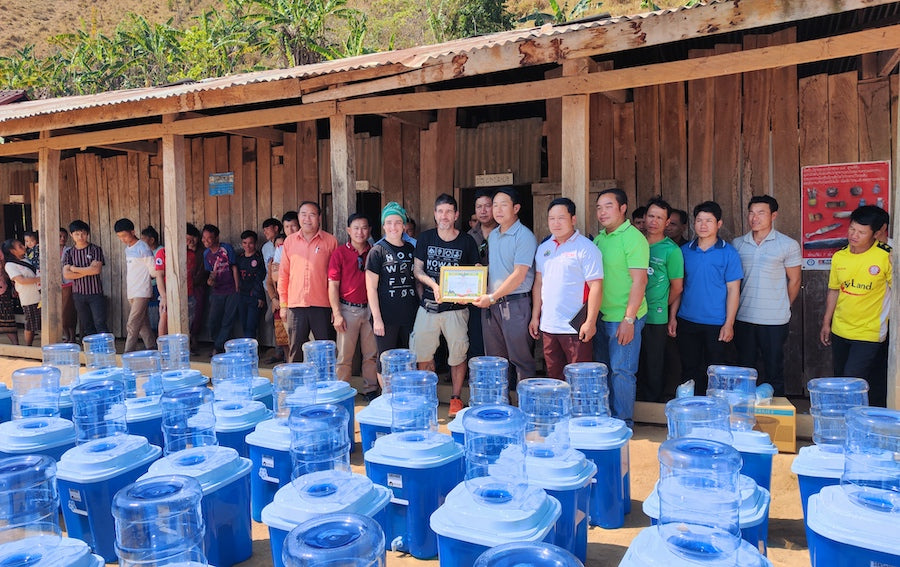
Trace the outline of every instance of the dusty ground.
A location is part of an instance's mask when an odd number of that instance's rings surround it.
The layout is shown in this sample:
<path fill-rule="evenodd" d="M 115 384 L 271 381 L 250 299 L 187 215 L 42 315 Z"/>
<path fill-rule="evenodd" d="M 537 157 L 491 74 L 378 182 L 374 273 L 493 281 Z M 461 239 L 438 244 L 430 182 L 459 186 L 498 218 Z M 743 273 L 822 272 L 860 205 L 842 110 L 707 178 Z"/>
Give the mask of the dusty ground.
<path fill-rule="evenodd" d="M 631 541 L 640 530 L 650 525 L 649 519 L 641 511 L 642 502 L 652 489 L 658 477 L 657 450 L 666 435 L 665 427 L 638 424 L 630 444 L 632 503 L 632 513 L 626 517 L 625 527 L 614 530 L 591 528 L 589 532 L 588 559 L 585 567 L 604 567 L 618 565 Z M 793 567 L 809 564 L 796 476 L 789 471 L 794 454 L 777 454 L 773 461 L 772 498 L 769 516 L 768 556 L 776 566 Z M 272 565 L 268 531 L 265 525 L 254 523 L 253 532 L 254 542 L 252 559 L 238 565 L 241 567 L 267 567 Z M 388 552 L 387 567 L 402 567 L 438 565 L 438 560 L 424 561 L 400 554 Z M 34 361 L 19 360 L 0 357 L 0 377 L 9 385 L 11 372 L 18 367 L 36 365 Z M 352 454 L 352 464 L 355 471 L 364 474 L 364 469 L 361 451 L 357 450 Z M 446 432 L 446 404 L 440 407 L 442 431 Z M 358 410 L 365 402 L 358 398 Z"/>

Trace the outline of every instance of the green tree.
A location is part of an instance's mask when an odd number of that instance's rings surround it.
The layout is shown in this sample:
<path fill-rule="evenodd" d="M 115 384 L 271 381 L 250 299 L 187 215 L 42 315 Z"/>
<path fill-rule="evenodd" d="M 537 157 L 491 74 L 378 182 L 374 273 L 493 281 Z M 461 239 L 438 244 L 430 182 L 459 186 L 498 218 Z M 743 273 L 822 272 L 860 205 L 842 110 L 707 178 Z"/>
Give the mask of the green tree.
<path fill-rule="evenodd" d="M 561 4 L 556 0 L 548 0 L 551 13 L 546 13 L 537 11 L 519 19 L 518 22 L 523 23 L 532 20 L 535 26 L 540 27 L 546 23 L 561 24 L 580 18 L 590 11 L 600 7 L 602 2 L 595 3 L 591 0 L 578 0 L 570 10 L 567 2 Z"/>

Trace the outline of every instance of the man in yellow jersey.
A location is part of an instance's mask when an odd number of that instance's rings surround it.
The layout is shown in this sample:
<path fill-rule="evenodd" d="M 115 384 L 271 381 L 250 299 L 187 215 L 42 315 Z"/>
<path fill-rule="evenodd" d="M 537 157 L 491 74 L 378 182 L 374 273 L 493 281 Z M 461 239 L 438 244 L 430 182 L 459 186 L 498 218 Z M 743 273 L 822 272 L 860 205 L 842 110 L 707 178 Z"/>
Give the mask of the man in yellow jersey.
<path fill-rule="evenodd" d="M 823 344 L 832 347 L 833 375 L 864 378 L 870 382 L 869 400 L 871 405 L 886 406 L 886 384 L 874 377 L 874 371 L 881 347 L 887 336 L 892 276 L 889 246 L 877 241 L 875 236 L 886 223 L 888 216 L 882 209 L 872 205 L 858 207 L 851 215 L 848 233 L 848 246 L 836 252 L 832 258 L 825 312 L 819 337 Z"/>

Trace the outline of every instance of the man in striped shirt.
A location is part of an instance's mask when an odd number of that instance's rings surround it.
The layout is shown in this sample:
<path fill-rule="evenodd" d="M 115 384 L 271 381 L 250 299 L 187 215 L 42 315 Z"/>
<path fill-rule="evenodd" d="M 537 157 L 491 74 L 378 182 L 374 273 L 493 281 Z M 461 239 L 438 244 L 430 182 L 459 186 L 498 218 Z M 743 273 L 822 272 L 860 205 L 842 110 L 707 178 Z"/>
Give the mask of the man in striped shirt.
<path fill-rule="evenodd" d="M 63 257 L 63 277 L 73 281 L 73 297 L 83 337 L 92 334 L 109 332 L 106 319 L 106 299 L 104 295 L 100 274 L 105 261 L 102 249 L 90 242 L 90 226 L 80 219 L 70 222 L 69 230 L 75 245 L 68 249 Z"/>

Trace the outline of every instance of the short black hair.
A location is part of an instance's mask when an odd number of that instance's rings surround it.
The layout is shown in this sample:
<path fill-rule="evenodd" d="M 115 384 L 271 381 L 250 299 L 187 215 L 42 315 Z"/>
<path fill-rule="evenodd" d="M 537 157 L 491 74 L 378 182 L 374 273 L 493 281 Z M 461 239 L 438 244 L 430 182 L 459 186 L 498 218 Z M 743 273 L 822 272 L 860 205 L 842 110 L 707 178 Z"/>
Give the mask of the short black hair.
<path fill-rule="evenodd" d="M 852 212 L 850 217 L 850 221 L 862 225 L 869 226 L 873 232 L 877 232 L 889 222 L 889 214 L 881 208 L 874 205 L 865 205 L 859 207 Z"/>
<path fill-rule="evenodd" d="M 521 205 L 521 200 L 520 196 L 518 192 L 514 187 L 509 186 L 505 186 L 497 189 L 494 196 L 496 198 L 497 195 L 502 193 L 510 197 L 513 205 Z"/>
<path fill-rule="evenodd" d="M 199 229 L 192 223 L 187 223 L 186 228 L 186 234 L 194 237 L 199 239 L 201 237 L 201 233 Z"/>
<path fill-rule="evenodd" d="M 455 211 L 458 211 L 458 205 L 456 200 L 453 196 L 446 193 L 442 193 L 436 198 L 434 206 L 435 210 L 439 206 L 443 204 L 448 204 L 452 205 Z"/>
<path fill-rule="evenodd" d="M 655 206 L 662 209 L 666 211 L 667 218 L 671 216 L 675 212 L 672 208 L 671 205 L 660 196 L 658 196 L 651 199 L 648 202 L 645 208 L 647 212 L 651 206 Z"/>
<path fill-rule="evenodd" d="M 287 236 L 284 232 L 280 232 L 275 236 L 275 240 L 281 239 L 283 240 L 287 238 Z"/>
<path fill-rule="evenodd" d="M 211 224 L 207 224 L 202 227 L 202 232 L 208 232 L 217 238 L 218 238 L 220 234 L 220 229 L 216 226 Z"/>
<path fill-rule="evenodd" d="M 82 220 L 78 219 L 70 222 L 69 227 L 69 233 L 81 231 L 90 234 L 90 228 L 89 224 Z"/>
<path fill-rule="evenodd" d="M 293 222 L 299 222 L 299 216 L 297 211 L 288 211 L 283 214 L 281 219 L 282 223 Z"/>
<path fill-rule="evenodd" d="M 358 213 L 353 213 L 348 217 L 347 224 L 348 229 L 354 221 L 361 219 L 366 221 L 367 225 L 371 225 L 368 218 L 362 214 Z"/>
<path fill-rule="evenodd" d="M 416 222 L 411 216 L 407 215 L 407 219 L 405 224 L 410 224 L 414 229 L 417 227 L 417 223 Z"/>
<path fill-rule="evenodd" d="M 576 206 L 574 202 L 570 199 L 566 197 L 559 197 L 552 200 L 549 205 L 547 209 L 548 214 L 553 207 L 560 205 L 565 206 L 569 214 L 574 216 L 576 213 Z"/>
<path fill-rule="evenodd" d="M 298 212 L 303 206 L 308 205 L 310 205 L 315 207 L 317 215 L 321 215 L 321 209 L 320 205 L 316 202 L 315 201 L 305 200 L 300 203 L 298 207 Z"/>
<path fill-rule="evenodd" d="M 619 206 L 628 205 L 628 201 L 626 193 L 622 189 L 618 188 L 609 188 L 601 191 L 599 194 L 598 199 L 604 195 L 611 194 L 614 196 Z"/>
<path fill-rule="evenodd" d="M 479 188 L 474 195 L 474 202 L 483 197 L 487 197 L 493 199 L 496 192 L 493 188 Z"/>
<path fill-rule="evenodd" d="M 631 217 L 632 219 L 641 218 L 645 217 L 649 208 L 645 206 L 640 206 L 633 210 Z"/>
<path fill-rule="evenodd" d="M 142 236 L 146 236 L 152 238 L 158 245 L 160 242 L 160 236 L 157 230 L 152 226 L 148 226 L 142 230 L 141 233 Z"/>
<path fill-rule="evenodd" d="M 758 195 L 752 197 L 748 203 L 747 208 L 749 212 L 751 205 L 762 203 L 768 205 L 771 213 L 777 212 L 779 207 L 777 200 L 775 198 L 768 195 Z"/>
<path fill-rule="evenodd" d="M 722 217 L 722 210 L 720 205 L 714 201 L 705 201 L 694 207 L 693 214 L 695 220 L 699 213 L 704 212 L 713 214 L 717 221 L 721 221 Z"/>
<path fill-rule="evenodd" d="M 134 223 L 129 219 L 125 218 L 121 218 L 115 222 L 114 227 L 114 232 L 118 233 L 123 232 L 133 231 L 135 227 Z"/>
<path fill-rule="evenodd" d="M 680 209 L 674 209 L 674 207 L 671 211 L 671 215 L 675 215 L 680 217 L 680 224 L 688 224 L 689 218 L 687 211 Z"/>
<path fill-rule="evenodd" d="M 60 225 L 59 231 L 60 233 L 64 233 L 67 235 L 69 234 L 68 230 L 65 228 L 61 226 Z"/>
<path fill-rule="evenodd" d="M 38 232 L 33 230 L 23 231 L 23 238 L 28 237 L 34 238 L 35 240 L 39 240 L 38 233 Z"/>
<path fill-rule="evenodd" d="M 240 239 L 243 240 L 247 238 L 251 238 L 255 241 L 254 242 L 258 241 L 258 235 L 255 231 L 251 230 L 248 229 L 243 231 L 240 236 Z"/>
<path fill-rule="evenodd" d="M 262 228 L 276 227 L 280 232 L 282 228 L 282 223 L 277 218 L 271 217 L 262 222 Z"/>

